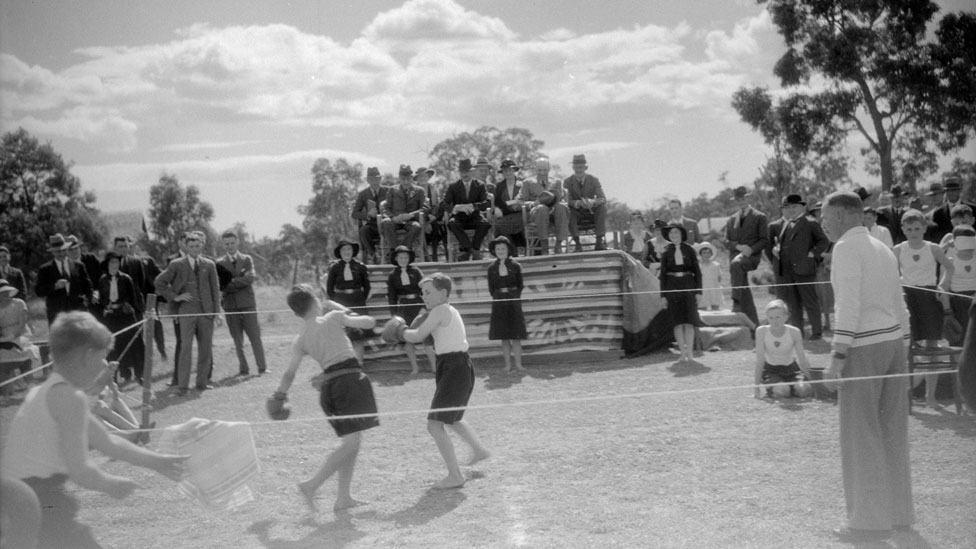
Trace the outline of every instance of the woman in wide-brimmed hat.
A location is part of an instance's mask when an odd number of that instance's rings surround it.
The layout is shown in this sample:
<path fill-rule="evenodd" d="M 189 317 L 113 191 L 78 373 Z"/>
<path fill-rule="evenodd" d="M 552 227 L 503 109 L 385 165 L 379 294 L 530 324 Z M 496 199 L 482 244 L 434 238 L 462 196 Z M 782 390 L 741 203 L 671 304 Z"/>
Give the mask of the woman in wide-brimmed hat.
<path fill-rule="evenodd" d="M 680 351 L 680 362 L 693 361 L 692 347 L 694 342 L 695 326 L 700 326 L 701 322 L 698 314 L 696 296 L 701 293 L 702 277 L 695 250 L 687 242 L 687 230 L 681 225 L 670 225 L 661 230 L 668 238 L 670 242 L 661 257 L 661 268 L 660 273 L 661 289 L 667 299 L 668 307 L 668 314 L 674 325 L 674 336 Z"/>
<path fill-rule="evenodd" d="M 510 371 L 513 359 L 517 370 L 523 371 L 522 361 L 521 340 L 527 339 L 527 331 L 521 301 L 521 293 L 524 287 L 521 266 L 511 258 L 516 257 L 516 248 L 506 236 L 498 236 L 488 244 L 489 253 L 497 259 L 489 265 L 487 275 L 489 292 L 493 299 L 489 330 L 489 340 L 501 340 L 505 371 Z"/>
<path fill-rule="evenodd" d="M 331 265 L 326 274 L 326 294 L 329 299 L 346 307 L 359 314 L 367 314 L 366 304 L 370 291 L 370 284 L 368 270 L 365 265 L 357 260 L 356 256 L 359 252 L 359 244 L 351 241 L 343 239 L 339 241 L 334 249 L 334 257 L 338 260 Z M 362 364 L 365 348 L 365 340 L 375 335 L 371 330 L 363 330 L 356 328 L 347 328 L 347 332 L 356 352 L 358 360 Z"/>
<path fill-rule="evenodd" d="M 419 282 L 424 276 L 423 272 L 417 267 L 411 264 L 415 261 L 415 252 L 407 246 L 401 245 L 396 247 L 391 255 L 391 262 L 395 267 L 388 277 L 387 284 L 387 293 L 391 314 L 404 318 L 408 325 L 412 324 L 424 308 Z M 404 342 L 404 349 L 410 362 L 412 375 L 419 374 L 419 366 L 417 362 L 414 343 Z M 432 373 L 435 370 L 435 358 L 432 345 L 428 345 L 426 349 Z"/>
<path fill-rule="evenodd" d="M 40 366 L 40 353 L 38 348 L 32 343 L 28 308 L 25 302 L 18 296 L 19 290 L 4 279 L 0 279 L 0 362 L 21 362 L 29 361 L 28 365 L 21 370 L 25 372 Z M 26 387 L 25 381 L 19 380 L 12 384 L 15 390 Z"/>

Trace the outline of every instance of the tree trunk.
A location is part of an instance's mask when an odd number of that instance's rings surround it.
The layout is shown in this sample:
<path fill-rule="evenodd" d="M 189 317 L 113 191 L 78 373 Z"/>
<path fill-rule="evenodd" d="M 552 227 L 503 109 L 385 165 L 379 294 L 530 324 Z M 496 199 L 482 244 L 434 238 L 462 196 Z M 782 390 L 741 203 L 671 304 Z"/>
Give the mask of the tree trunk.
<path fill-rule="evenodd" d="M 293 272 L 292 279 L 292 286 L 297 285 L 298 275 L 300 266 L 301 258 L 299 255 L 296 255 L 294 262 Z"/>
<path fill-rule="evenodd" d="M 893 185 L 894 181 L 894 173 L 892 161 L 892 150 L 891 143 L 887 138 L 878 140 L 878 151 L 880 163 L 882 186 L 882 191 L 889 191 Z"/>

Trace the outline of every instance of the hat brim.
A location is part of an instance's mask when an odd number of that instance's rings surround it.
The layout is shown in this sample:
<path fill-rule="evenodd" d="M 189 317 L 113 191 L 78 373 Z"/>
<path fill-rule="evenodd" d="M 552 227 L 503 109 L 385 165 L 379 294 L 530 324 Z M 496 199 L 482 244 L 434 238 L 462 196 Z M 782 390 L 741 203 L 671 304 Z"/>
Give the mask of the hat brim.
<path fill-rule="evenodd" d="M 47 250 L 50 251 L 60 251 L 69 249 L 72 245 L 70 242 L 66 242 L 62 244 L 57 246 L 49 244 Z"/>
<path fill-rule="evenodd" d="M 501 236 L 492 240 L 488 245 L 488 251 L 493 257 L 497 257 L 495 251 L 496 246 L 500 244 L 504 244 L 508 247 L 509 257 L 517 257 L 517 249 L 513 243 L 506 237 Z"/>
<path fill-rule="evenodd" d="M 359 244 L 353 242 L 343 241 L 338 244 L 334 249 L 334 257 L 337 259 L 341 259 L 341 249 L 345 246 L 351 246 L 353 251 L 352 254 L 354 258 L 359 252 Z"/>
<path fill-rule="evenodd" d="M 397 257 L 399 253 L 409 253 L 409 259 L 408 264 L 413 263 L 416 257 L 416 253 L 412 250 L 402 250 L 394 250 L 390 255 L 390 261 L 393 266 L 398 266 Z"/>
<path fill-rule="evenodd" d="M 436 171 L 432 169 L 428 169 L 421 172 L 419 172 L 413 175 L 413 179 L 416 180 L 421 174 L 425 174 L 429 177 L 434 177 L 432 176 L 436 174 Z"/>

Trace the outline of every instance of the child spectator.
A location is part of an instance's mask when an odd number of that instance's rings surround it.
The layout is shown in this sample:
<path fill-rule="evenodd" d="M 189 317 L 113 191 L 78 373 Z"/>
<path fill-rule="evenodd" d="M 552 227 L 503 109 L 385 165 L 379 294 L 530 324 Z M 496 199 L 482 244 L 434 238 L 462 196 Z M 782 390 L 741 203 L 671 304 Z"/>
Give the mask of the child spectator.
<path fill-rule="evenodd" d="M 459 312 L 450 303 L 450 294 L 453 284 L 451 278 L 441 273 L 435 273 L 421 281 L 422 294 L 429 313 L 424 321 L 415 329 L 406 329 L 406 324 L 401 327 L 401 338 L 407 341 L 421 342 L 429 335 L 433 335 L 437 360 L 435 394 L 431 403 L 432 410 L 428 416 L 428 431 L 434 439 L 448 471 L 447 477 L 435 484 L 434 489 L 445 489 L 458 488 L 464 485 L 465 479 L 460 470 L 453 444 L 446 430 L 446 424 L 470 446 L 473 452 L 469 464 L 474 464 L 491 456 L 468 424 L 463 420 L 464 410 L 437 410 L 443 408 L 466 407 L 474 386 L 474 370 L 467 351 L 469 347 L 464 322 Z"/>
<path fill-rule="evenodd" d="M 952 208 L 950 215 L 950 221 L 953 227 L 961 225 L 966 225 L 973 227 L 976 222 L 976 218 L 970 206 L 965 204 L 958 204 Z M 943 250 L 948 252 L 948 248 L 950 247 L 953 240 L 953 232 L 948 232 L 939 243 Z"/>
<path fill-rule="evenodd" d="M 976 291 L 976 231 L 970 225 L 956 225 L 950 234 L 952 238 L 950 246 L 946 253 L 953 265 L 953 272 L 949 285 L 950 292 L 949 299 L 949 307 L 945 314 L 955 320 L 956 324 L 950 331 L 949 323 L 945 327 L 944 333 L 950 346 L 962 346 L 969 319 L 969 310 Z"/>
<path fill-rule="evenodd" d="M 909 311 L 913 343 L 927 347 L 937 347 L 943 331 L 943 310 L 949 310 L 948 295 L 936 293 L 939 267 L 943 268 L 943 278 L 937 287 L 946 292 L 952 276 L 953 266 L 939 245 L 923 240 L 927 225 L 927 221 L 923 213 L 915 209 L 909 209 L 902 215 L 902 228 L 907 240 L 895 246 L 893 250 L 898 261 L 906 303 Z M 925 376 L 926 382 L 926 403 L 933 407 L 939 406 L 934 396 L 939 374 L 929 374 Z"/>
<path fill-rule="evenodd" d="M 394 268 L 387 280 L 387 291 L 391 314 L 401 316 L 410 325 L 424 307 L 419 284 L 424 275 L 420 269 L 412 265 L 415 259 L 415 252 L 407 246 L 396 246 L 392 257 Z M 411 375 L 419 375 L 419 366 L 417 362 L 415 347 L 413 343 L 404 343 L 404 348 L 411 365 Z M 426 349 L 432 373 L 435 367 L 434 355 L 431 346 Z"/>
<path fill-rule="evenodd" d="M 869 206 L 864 208 L 863 212 L 863 224 L 868 230 L 869 234 L 886 244 L 891 249 L 894 245 L 890 232 L 887 227 L 877 224 L 877 210 Z"/>
<path fill-rule="evenodd" d="M 341 240 L 334 249 L 334 256 L 337 260 L 329 269 L 326 274 L 326 295 L 328 299 L 349 308 L 354 312 L 364 314 L 367 300 L 371 290 L 368 271 L 365 265 L 354 258 L 359 252 L 359 245 L 347 240 Z M 349 328 L 348 332 L 354 348 L 358 362 L 362 365 L 365 348 L 365 340 L 372 336 L 372 332 L 353 328 Z"/>
<path fill-rule="evenodd" d="M 489 265 L 487 275 L 489 292 L 493 299 L 489 331 L 489 340 L 501 340 L 502 351 L 505 365 L 503 371 L 510 372 L 514 358 L 515 369 L 523 372 L 521 340 L 527 339 L 527 331 L 520 298 L 524 286 L 520 264 L 511 258 L 516 255 L 515 246 L 506 236 L 499 236 L 489 243 L 489 251 L 497 260 Z"/>
<path fill-rule="evenodd" d="M 696 295 L 701 293 L 702 283 L 702 273 L 698 264 L 696 251 L 687 243 L 687 231 L 682 225 L 673 225 L 662 229 L 662 233 L 667 235 L 670 242 L 661 257 L 660 284 L 668 303 L 668 313 L 674 325 L 674 335 L 680 354 L 679 362 L 693 361 L 693 346 L 695 338 L 695 327 L 701 324 L 697 309 Z"/>
<path fill-rule="evenodd" d="M 771 385 L 765 389 L 768 398 L 783 398 L 791 396 L 806 398 L 812 393 L 811 387 L 804 381 L 805 375 L 809 370 L 809 363 L 804 351 L 802 333 L 797 327 L 786 324 L 789 316 L 789 309 L 784 301 L 776 299 L 768 303 L 765 309 L 767 324 L 757 328 L 755 336 L 755 346 L 756 362 L 754 380 L 755 385 Z M 761 388 L 756 386 L 754 394 L 755 398 L 761 398 Z"/>
<path fill-rule="evenodd" d="M 304 321 L 303 329 L 294 340 L 291 359 L 277 390 L 270 399 L 284 403 L 287 399 L 287 393 L 306 354 L 317 361 L 323 372 L 319 377 L 320 405 L 326 416 L 338 416 L 377 413 L 377 408 L 371 383 L 359 364 L 353 345 L 346 333 L 346 328 L 369 330 L 375 326 L 375 320 L 371 316 L 349 314 L 350 310 L 332 301 L 322 304 L 307 284 L 292 287 L 286 298 L 289 308 Z M 356 459 L 360 448 L 362 431 L 378 426 L 380 421 L 374 417 L 329 421 L 341 441 L 340 445 L 327 457 L 313 476 L 297 485 L 299 491 L 312 512 L 317 511 L 314 495 L 318 488 L 334 474 L 338 473 L 338 489 L 334 510 L 341 510 L 364 504 L 351 497 L 351 485 Z"/>
<path fill-rule="evenodd" d="M 10 425 L 3 451 L 2 474 L 23 481 L 33 489 L 41 504 L 42 517 L 38 547 L 100 547 L 90 528 L 78 522 L 79 506 L 72 489 L 65 487 L 68 480 L 84 488 L 100 491 L 116 498 L 124 498 L 140 486 L 131 479 L 110 474 L 102 470 L 88 455 L 89 447 L 94 448 L 112 458 L 151 469 L 168 478 L 178 481 L 186 456 L 162 455 L 137 446 L 120 437 L 109 436 L 103 424 L 92 417 L 84 390 L 91 385 L 108 366 L 106 358 L 112 348 L 113 335 L 88 312 L 73 311 L 59 314 L 50 328 L 49 343 L 54 362 L 52 375 L 42 384 L 31 389 Z"/>
<path fill-rule="evenodd" d="M 699 246 L 700 266 L 702 274 L 702 293 L 699 297 L 698 305 L 700 309 L 717 311 L 724 306 L 724 301 L 723 292 L 721 284 L 722 278 L 722 268 L 719 262 L 715 258 L 715 250 L 712 244 L 708 242 L 704 242 Z"/>

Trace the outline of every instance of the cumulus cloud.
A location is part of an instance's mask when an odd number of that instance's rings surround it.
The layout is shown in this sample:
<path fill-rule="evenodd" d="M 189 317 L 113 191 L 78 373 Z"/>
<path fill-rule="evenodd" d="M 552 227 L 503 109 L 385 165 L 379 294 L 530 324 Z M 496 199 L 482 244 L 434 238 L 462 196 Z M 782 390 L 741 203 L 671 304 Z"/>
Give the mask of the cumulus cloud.
<path fill-rule="evenodd" d="M 145 124 L 260 124 L 307 127 L 405 126 L 434 133 L 481 125 L 525 125 L 546 120 L 555 132 L 577 125 L 605 126 L 620 115 L 641 118 L 656 110 L 681 109 L 728 110 L 728 99 L 734 89 L 748 81 L 755 64 L 749 60 L 764 50 L 759 37 L 772 31 L 766 14 L 738 23 L 734 29 L 699 33 L 684 22 L 671 27 L 650 24 L 580 35 L 563 27 L 541 32 L 540 37 L 521 38 L 499 18 L 482 15 L 451 0 L 408 0 L 402 6 L 377 14 L 355 40 L 345 44 L 284 25 L 213 27 L 201 24 L 180 30 L 171 42 L 133 47 L 106 47 L 78 50 L 85 60 L 60 72 L 28 65 L 9 55 L 0 56 L 0 94 L 3 122 L 24 121 L 47 132 L 100 144 L 109 150 L 123 151 L 137 146 L 138 129 Z M 704 51 L 704 56 L 696 60 L 689 50 Z"/>

